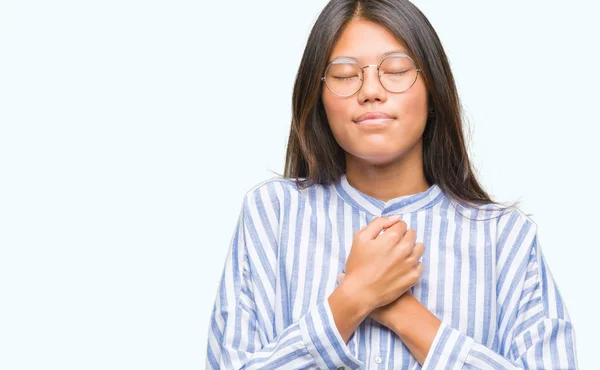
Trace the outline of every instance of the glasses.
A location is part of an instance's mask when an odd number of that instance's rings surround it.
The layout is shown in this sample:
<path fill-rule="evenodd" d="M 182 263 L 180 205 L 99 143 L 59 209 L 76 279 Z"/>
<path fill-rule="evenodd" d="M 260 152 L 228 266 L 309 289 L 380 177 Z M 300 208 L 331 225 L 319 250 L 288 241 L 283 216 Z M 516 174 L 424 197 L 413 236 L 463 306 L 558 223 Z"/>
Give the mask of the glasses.
<path fill-rule="evenodd" d="M 379 65 L 369 65 L 362 67 L 353 58 L 347 57 L 340 57 L 333 60 L 327 67 L 321 80 L 325 82 L 326 87 L 335 95 L 343 97 L 347 97 L 352 95 L 359 91 L 363 84 L 364 80 L 364 69 L 370 67 L 377 67 L 379 81 L 385 89 L 391 92 L 397 93 L 405 91 L 414 85 L 421 69 L 417 69 L 413 59 L 407 55 L 402 53 L 392 53 L 384 58 Z"/>

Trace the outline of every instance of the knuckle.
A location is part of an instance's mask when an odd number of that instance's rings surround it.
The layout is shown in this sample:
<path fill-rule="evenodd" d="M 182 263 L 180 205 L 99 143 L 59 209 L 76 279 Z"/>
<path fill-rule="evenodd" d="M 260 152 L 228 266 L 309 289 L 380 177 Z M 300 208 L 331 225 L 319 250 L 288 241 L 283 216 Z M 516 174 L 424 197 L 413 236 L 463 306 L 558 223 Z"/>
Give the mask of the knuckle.
<path fill-rule="evenodd" d="M 411 256 L 411 251 L 404 243 L 400 243 L 397 248 L 398 257 L 405 260 Z"/>
<path fill-rule="evenodd" d="M 410 253 L 405 246 L 401 243 L 398 243 L 394 249 L 394 253 L 396 260 L 396 261 L 401 262 L 405 260 L 410 254 Z"/>
<path fill-rule="evenodd" d="M 388 221 L 388 218 L 383 216 L 378 216 L 374 218 L 372 222 L 380 223 L 384 223 Z"/>
<path fill-rule="evenodd" d="M 424 268 L 424 264 L 423 263 L 419 261 L 416 268 L 420 276 L 422 273 Z"/>
<path fill-rule="evenodd" d="M 356 231 L 354 235 L 354 241 L 360 243 L 364 243 L 365 241 L 365 233 L 362 232 L 362 230 L 358 230 L 360 231 Z"/>
<path fill-rule="evenodd" d="M 416 243 L 414 246 L 414 254 L 419 255 L 423 253 L 424 252 L 424 248 L 422 243 Z"/>
<path fill-rule="evenodd" d="M 406 230 L 405 237 L 410 239 L 412 240 L 416 239 L 416 231 L 414 229 L 410 228 Z"/>
<path fill-rule="evenodd" d="M 396 229 L 389 229 L 384 233 L 389 237 L 395 239 L 399 239 L 400 237 L 400 232 Z"/>
<path fill-rule="evenodd" d="M 365 241 L 365 234 L 361 232 L 359 232 L 356 238 L 357 241 L 361 242 L 361 243 Z"/>

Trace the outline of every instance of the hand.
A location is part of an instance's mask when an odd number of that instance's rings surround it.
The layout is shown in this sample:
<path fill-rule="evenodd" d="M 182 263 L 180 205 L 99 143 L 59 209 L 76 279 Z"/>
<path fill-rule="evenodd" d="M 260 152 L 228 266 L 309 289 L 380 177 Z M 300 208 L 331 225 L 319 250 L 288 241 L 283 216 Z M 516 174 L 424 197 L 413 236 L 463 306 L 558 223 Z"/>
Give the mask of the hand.
<path fill-rule="evenodd" d="M 373 310 L 369 315 L 369 317 L 390 329 L 394 330 L 394 325 L 393 323 L 397 321 L 398 317 L 401 313 L 402 304 L 410 297 L 412 297 L 412 293 L 411 289 L 407 289 L 400 297 L 384 306 L 379 307 Z M 340 283 L 344 280 L 345 274 L 341 273 L 343 274 L 338 275 L 338 282 Z"/>
<path fill-rule="evenodd" d="M 394 322 L 398 322 L 399 319 L 402 318 L 402 314 L 401 310 L 404 303 L 408 298 L 412 297 L 412 293 L 410 289 L 409 289 L 395 300 L 387 305 L 377 308 L 371 312 L 370 317 L 374 320 L 387 327 L 393 330 L 395 329 Z"/>
<path fill-rule="evenodd" d="M 381 217 L 377 217 L 363 229 L 355 232 L 352 246 L 345 268 L 344 284 L 350 284 L 363 298 L 370 312 L 378 308 L 391 303 L 417 283 L 423 271 L 423 265 L 419 260 L 423 253 L 424 249 L 423 243 L 415 243 L 417 233 L 412 229 L 407 229 L 407 224 L 403 220 Z"/>

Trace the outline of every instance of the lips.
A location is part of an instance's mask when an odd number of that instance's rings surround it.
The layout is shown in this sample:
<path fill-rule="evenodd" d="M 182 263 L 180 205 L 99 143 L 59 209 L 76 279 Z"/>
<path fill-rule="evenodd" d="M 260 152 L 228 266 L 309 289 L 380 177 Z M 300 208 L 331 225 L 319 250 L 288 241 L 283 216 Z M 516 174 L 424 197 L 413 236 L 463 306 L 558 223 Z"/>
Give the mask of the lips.
<path fill-rule="evenodd" d="M 390 119 L 394 118 L 390 115 L 382 112 L 367 112 L 358 117 L 355 121 L 357 123 L 361 122 L 361 121 L 377 119 Z"/>

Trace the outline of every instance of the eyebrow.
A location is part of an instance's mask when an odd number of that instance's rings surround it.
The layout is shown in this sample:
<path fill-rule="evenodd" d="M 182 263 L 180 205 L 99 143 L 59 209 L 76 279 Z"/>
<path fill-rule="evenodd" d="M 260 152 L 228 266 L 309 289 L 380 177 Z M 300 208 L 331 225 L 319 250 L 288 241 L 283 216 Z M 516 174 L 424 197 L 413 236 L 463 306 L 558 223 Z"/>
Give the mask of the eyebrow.
<path fill-rule="evenodd" d="M 380 59 L 382 59 L 391 54 L 399 53 L 406 54 L 407 54 L 407 52 L 403 50 L 393 50 L 384 53 L 380 55 Z M 329 63 L 338 58 L 350 58 L 354 59 L 360 63 L 361 62 L 361 58 L 359 57 L 348 56 L 344 55 L 340 55 L 330 59 L 328 62 Z"/>

